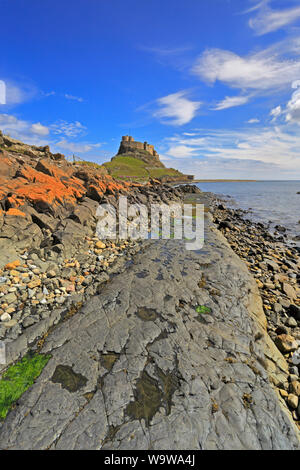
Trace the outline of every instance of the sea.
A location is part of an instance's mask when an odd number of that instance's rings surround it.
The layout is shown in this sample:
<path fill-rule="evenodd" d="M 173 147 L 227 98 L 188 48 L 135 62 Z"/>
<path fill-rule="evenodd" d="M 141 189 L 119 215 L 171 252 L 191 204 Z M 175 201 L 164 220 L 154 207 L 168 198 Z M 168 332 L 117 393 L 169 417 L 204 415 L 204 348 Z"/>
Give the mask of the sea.
<path fill-rule="evenodd" d="M 203 191 L 215 193 L 225 200 L 227 206 L 235 209 L 239 208 L 250 211 L 246 217 L 251 220 L 269 225 L 270 232 L 273 232 L 276 225 L 284 226 L 287 230 L 286 234 L 289 241 L 300 247 L 300 241 L 295 240 L 295 236 L 300 238 L 300 193 L 300 181 L 293 180 L 287 181 L 269 181 L 241 182 L 200 182 L 195 184 Z"/>

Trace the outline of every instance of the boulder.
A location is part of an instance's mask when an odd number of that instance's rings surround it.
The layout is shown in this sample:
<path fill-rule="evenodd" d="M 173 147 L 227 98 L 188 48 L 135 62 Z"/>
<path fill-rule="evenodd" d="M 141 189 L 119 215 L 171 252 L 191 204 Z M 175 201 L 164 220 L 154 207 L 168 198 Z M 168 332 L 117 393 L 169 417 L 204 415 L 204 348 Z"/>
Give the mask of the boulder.
<path fill-rule="evenodd" d="M 287 353 L 295 351 L 298 349 L 298 344 L 294 337 L 290 335 L 286 334 L 281 334 L 275 339 L 275 343 L 279 350 L 283 353 Z"/>

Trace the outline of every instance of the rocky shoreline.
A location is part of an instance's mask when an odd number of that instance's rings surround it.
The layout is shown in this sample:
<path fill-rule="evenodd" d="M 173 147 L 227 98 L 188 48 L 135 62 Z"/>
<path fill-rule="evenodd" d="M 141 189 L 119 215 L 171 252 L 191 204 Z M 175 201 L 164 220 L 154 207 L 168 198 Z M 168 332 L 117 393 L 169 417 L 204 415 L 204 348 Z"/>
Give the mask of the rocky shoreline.
<path fill-rule="evenodd" d="M 279 226 L 274 235 L 269 232 L 267 224 L 255 223 L 247 218 L 247 211 L 239 209 L 228 209 L 223 201 L 216 197 L 213 206 L 214 222 L 225 237 L 233 250 L 246 264 L 252 275 L 255 279 L 262 298 L 264 311 L 268 324 L 267 328 L 269 336 L 286 359 L 289 365 L 289 372 L 284 381 L 274 379 L 274 384 L 279 390 L 280 394 L 284 399 L 295 421 L 300 428 L 300 323 L 300 255 L 298 247 L 291 247 L 282 235 L 285 231 L 284 227 Z"/>
<path fill-rule="evenodd" d="M 44 339 L 38 350 L 45 355 L 50 355 L 49 361 L 36 381 L 19 399 L 7 416 L 0 430 L 0 449 L 92 449 L 115 450 L 146 449 L 159 450 L 244 449 L 300 449 L 299 433 L 282 398 L 276 391 L 269 377 L 277 377 L 283 381 L 288 373 L 287 363 L 266 332 L 266 322 L 256 284 L 243 263 L 213 224 L 211 215 L 206 211 L 206 247 L 198 252 L 186 251 L 184 241 L 174 240 L 145 241 L 144 250 L 136 254 L 126 272 L 118 274 L 101 290 L 101 294 L 93 297 L 72 317 L 56 326 Z"/>
<path fill-rule="evenodd" d="M 13 157 L 9 154 L 6 172 L 11 174 L 13 183 L 8 183 L 0 214 L 1 231 L 0 310 L 0 340 L 5 340 L 7 364 L 0 366 L 2 371 L 30 351 L 50 353 L 52 358 L 33 388 L 24 394 L 6 420 L 0 432 L 0 445 L 4 448 L 29 448 L 37 434 L 27 435 L 28 428 L 37 429 L 44 437 L 35 448 L 81 448 L 79 441 L 91 448 L 118 448 L 152 446 L 151 428 L 155 415 L 161 421 L 155 424 L 161 435 L 162 448 L 231 448 L 297 448 L 300 412 L 299 395 L 300 338 L 299 251 L 285 245 L 283 235 L 273 236 L 263 224 L 250 222 L 245 211 L 228 209 L 215 195 L 202 192 L 194 185 L 174 186 L 153 181 L 145 185 L 120 185 L 97 172 L 72 167 L 46 149 L 33 149 L 38 155 L 25 155 L 26 165 L 35 165 L 34 179 L 30 182 L 30 168 L 11 172 Z M 102 241 L 94 236 L 97 221 L 95 213 L 99 203 L 109 203 L 117 207 L 119 195 L 127 195 L 129 203 L 201 202 L 206 205 L 206 223 L 205 248 L 198 253 L 186 252 L 179 241 Z M 55 403 L 60 400 L 73 403 L 70 413 L 65 409 L 66 419 L 62 429 L 57 421 L 49 435 L 47 420 L 39 408 L 14 432 L 15 421 L 24 420 L 36 399 L 44 401 L 47 409 L 53 409 L 53 420 L 59 419 Z M 95 426 L 103 425 L 105 430 L 100 443 L 90 441 L 89 432 L 81 438 L 78 424 L 76 439 L 68 434 L 69 425 L 79 416 L 90 426 L 84 410 L 92 408 L 97 403 Z M 181 420 L 174 435 L 168 422 L 174 400 L 176 404 L 174 417 L 184 406 L 196 413 L 197 439 L 192 433 L 187 443 L 183 440 Z M 88 381 L 83 390 L 65 392 L 65 382 L 56 382 L 57 370 L 75 367 L 77 373 Z M 212 405 L 210 416 L 196 411 L 200 403 L 194 401 L 193 377 L 200 381 L 195 389 Z M 34 198 L 13 197 L 9 191 L 11 187 L 24 189 L 24 174 L 36 192 Z M 60 196 L 62 181 L 76 186 L 67 204 Z M 118 436 L 130 429 L 139 435 L 139 442 L 131 442 Z M 60 187 L 52 202 L 45 201 L 45 193 L 56 185 Z M 271 442 L 266 428 L 259 429 L 261 412 L 272 431 Z M 227 405 L 233 398 L 243 417 L 241 423 L 237 422 L 235 409 Z M 163 413 L 158 405 L 153 411 L 146 397 L 150 389 L 155 403 L 162 405 Z M 123 365 L 132 372 L 130 377 L 120 379 L 119 372 Z M 68 350 L 69 332 L 73 331 L 74 351 Z M 211 377 L 210 368 L 213 361 L 218 363 L 215 377 Z M 266 410 L 271 407 L 275 415 L 269 423 Z M 226 426 L 226 436 L 220 437 L 218 426 Z M 198 419 L 208 422 L 202 430 L 198 429 Z M 86 359 L 92 350 L 95 364 Z M 85 335 L 96 338 L 93 347 Z M 191 353 L 195 361 L 193 365 L 187 358 Z M 130 332 L 140 327 L 135 338 Z M 240 429 L 247 429 L 240 441 Z M 124 385 L 126 400 L 121 397 Z M 107 380 L 105 391 L 99 391 Z M 185 381 L 190 390 L 186 396 Z M 99 371 L 92 377 L 94 366 Z M 150 406 L 150 416 L 144 410 Z M 182 343 L 181 336 L 189 347 Z"/>

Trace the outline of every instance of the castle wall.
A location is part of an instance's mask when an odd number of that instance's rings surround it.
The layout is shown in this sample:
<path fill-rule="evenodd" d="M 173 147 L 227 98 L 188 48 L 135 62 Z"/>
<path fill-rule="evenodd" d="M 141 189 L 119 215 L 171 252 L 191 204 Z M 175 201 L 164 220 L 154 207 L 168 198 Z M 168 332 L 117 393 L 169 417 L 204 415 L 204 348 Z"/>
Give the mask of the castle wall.
<path fill-rule="evenodd" d="M 126 136 L 122 136 L 122 140 L 121 145 L 124 149 L 128 149 L 130 152 L 130 149 L 135 150 L 145 150 L 153 156 L 159 158 L 159 157 L 158 153 L 154 150 L 154 146 L 147 143 L 148 142 L 141 143 L 143 142 L 134 141 L 133 137 L 128 135 Z"/>

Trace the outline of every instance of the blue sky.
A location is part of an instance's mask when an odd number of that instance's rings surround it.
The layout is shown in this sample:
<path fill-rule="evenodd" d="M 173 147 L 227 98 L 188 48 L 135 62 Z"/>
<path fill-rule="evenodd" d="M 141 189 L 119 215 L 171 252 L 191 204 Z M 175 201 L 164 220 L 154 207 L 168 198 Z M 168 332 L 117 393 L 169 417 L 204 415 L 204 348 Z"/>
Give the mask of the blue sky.
<path fill-rule="evenodd" d="M 52 150 L 102 163 L 116 154 L 121 136 L 129 133 L 136 139 L 154 144 L 166 165 L 203 178 L 300 179 L 300 0 L 122 0 L 0 0 L 1 17 L 0 92 L 0 129 L 13 137 L 38 145 L 50 144 Z"/>

